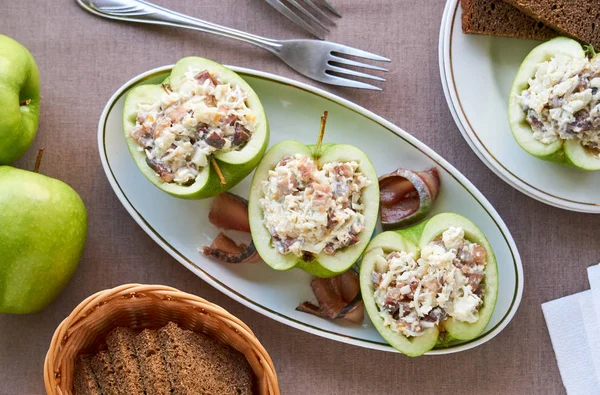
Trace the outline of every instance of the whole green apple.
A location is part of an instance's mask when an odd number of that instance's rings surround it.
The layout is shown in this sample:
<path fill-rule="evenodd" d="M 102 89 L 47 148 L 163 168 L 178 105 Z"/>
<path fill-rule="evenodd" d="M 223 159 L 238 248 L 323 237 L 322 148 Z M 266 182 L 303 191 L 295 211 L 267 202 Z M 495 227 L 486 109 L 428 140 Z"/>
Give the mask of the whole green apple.
<path fill-rule="evenodd" d="M 30 146 L 37 132 L 40 107 L 40 85 L 38 68 L 33 57 L 27 49 L 19 43 L 9 37 L 0 34 L 0 165 L 8 164 L 19 158 Z"/>
<path fill-rule="evenodd" d="M 7 166 L 0 166 L 0 313 L 14 313 L 21 314 L 35 312 L 43 309 L 58 295 L 70 280 L 77 266 L 83 251 L 87 232 L 87 215 L 85 207 L 79 195 L 68 185 L 58 180 L 33 172 L 22 170 Z"/>

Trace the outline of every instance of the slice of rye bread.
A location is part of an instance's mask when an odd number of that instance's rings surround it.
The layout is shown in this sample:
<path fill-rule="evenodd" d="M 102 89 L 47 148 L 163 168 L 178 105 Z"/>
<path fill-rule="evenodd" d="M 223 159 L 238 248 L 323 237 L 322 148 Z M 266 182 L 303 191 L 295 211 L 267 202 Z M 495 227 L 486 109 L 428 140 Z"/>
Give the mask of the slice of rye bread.
<path fill-rule="evenodd" d="M 75 365 L 73 382 L 74 392 L 75 395 L 102 395 L 97 381 L 92 369 L 91 363 L 92 357 L 91 355 L 78 355 Z"/>
<path fill-rule="evenodd" d="M 137 356 L 140 366 L 140 371 L 145 390 L 147 395 L 160 395 L 171 394 L 171 386 L 167 372 L 166 364 L 162 352 L 159 338 L 157 330 L 145 329 L 135 337 L 134 342 Z"/>
<path fill-rule="evenodd" d="M 491 35 L 540 40 L 547 40 L 557 36 L 557 32 L 523 13 L 514 7 L 501 0 L 461 0 L 462 11 L 462 27 L 463 33 Z"/>
<path fill-rule="evenodd" d="M 98 382 L 101 391 L 103 395 L 119 395 L 120 391 L 115 372 L 112 366 L 109 351 L 104 350 L 97 353 L 92 359 L 91 365 L 94 374 Z"/>
<path fill-rule="evenodd" d="M 121 392 L 130 395 L 144 395 L 144 390 L 140 372 L 139 365 L 134 345 L 135 333 L 129 329 L 124 327 L 118 327 L 111 331 L 106 340 L 111 359 L 113 369 L 114 369 Z"/>
<path fill-rule="evenodd" d="M 253 393 L 253 373 L 248 363 L 243 355 L 235 350 L 207 336 L 179 328 L 176 324 L 170 323 L 158 331 L 174 393 L 181 394 L 249 395 Z"/>
<path fill-rule="evenodd" d="M 222 394 L 245 395 L 251 395 L 253 392 L 253 379 L 254 375 L 252 370 L 244 355 L 232 348 L 203 334 L 186 331 L 189 337 L 190 341 L 195 341 L 196 349 L 204 353 L 211 362 L 212 369 L 211 374 L 212 378 L 218 386 L 215 386 L 215 393 Z"/>
<path fill-rule="evenodd" d="M 596 0 L 504 0 L 508 3 L 516 7 L 523 12 L 542 22 L 546 25 L 553 28 L 558 31 L 588 44 L 592 44 L 596 49 L 600 49 L 600 1 Z"/>

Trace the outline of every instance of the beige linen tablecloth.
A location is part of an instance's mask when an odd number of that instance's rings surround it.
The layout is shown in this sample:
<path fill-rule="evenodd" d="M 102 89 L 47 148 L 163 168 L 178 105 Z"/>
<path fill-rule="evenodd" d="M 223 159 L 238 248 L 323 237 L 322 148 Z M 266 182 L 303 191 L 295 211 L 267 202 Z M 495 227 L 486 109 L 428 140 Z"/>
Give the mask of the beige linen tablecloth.
<path fill-rule="evenodd" d="M 59 298 L 42 313 L 24 316 L 0 315 L 0 394 L 44 394 L 42 368 L 49 341 L 58 323 L 83 299 L 93 292 L 128 282 L 161 283 L 194 293 L 225 307 L 250 325 L 272 356 L 278 372 L 283 394 L 438 394 L 457 393 L 480 394 L 555 394 L 564 392 L 540 306 L 541 302 L 587 289 L 586 267 L 600 260 L 600 216 L 571 213 L 532 200 L 501 181 L 471 151 L 455 125 L 448 110 L 440 82 L 437 51 L 439 29 L 444 3 L 440 0 L 408 1 L 332 0 L 344 16 L 327 38 L 391 57 L 392 61 L 383 93 L 324 87 L 390 120 L 429 145 L 466 175 L 495 206 L 514 236 L 523 260 L 525 279 L 524 298 L 514 320 L 499 336 L 482 346 L 457 354 L 411 359 L 401 355 L 364 349 L 314 336 L 273 321 L 228 298 L 192 274 L 155 244 L 129 216 L 110 188 L 100 164 L 96 141 L 97 123 L 104 104 L 118 87 L 130 78 L 149 69 L 171 63 L 186 55 L 199 55 L 224 63 L 267 71 L 314 84 L 300 76 L 271 55 L 249 45 L 192 31 L 114 22 L 89 15 L 70 0 L 5 0 L 0 7 L 0 31 L 27 45 L 39 64 L 42 81 L 42 107 L 39 133 L 31 150 L 16 165 L 32 169 L 37 147 L 46 147 L 42 173 L 64 180 L 80 193 L 89 211 L 89 234 L 85 253 L 73 280 Z M 224 0 L 220 1 L 162 0 L 158 3 L 217 23 L 275 38 L 309 37 L 261 0 Z"/>

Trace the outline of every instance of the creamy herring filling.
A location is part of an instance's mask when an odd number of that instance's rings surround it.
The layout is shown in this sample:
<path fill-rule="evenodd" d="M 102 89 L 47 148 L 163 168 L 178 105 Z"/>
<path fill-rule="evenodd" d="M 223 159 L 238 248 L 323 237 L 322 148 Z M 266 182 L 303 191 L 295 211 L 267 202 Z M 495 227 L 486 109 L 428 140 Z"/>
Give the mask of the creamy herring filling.
<path fill-rule="evenodd" d="M 172 91 L 163 85 L 165 91 L 160 101 L 150 104 L 139 104 L 136 123 L 128 135 L 140 145 L 139 149 L 145 151 L 147 163 L 164 182 L 191 185 L 203 168 L 209 165 L 210 156 L 215 153 L 242 149 L 250 139 L 255 129 L 256 117 L 247 105 L 247 93 L 238 86 L 223 82 L 216 73 L 205 70 L 195 70 L 190 68 L 185 74 L 183 82 L 177 91 Z"/>
<path fill-rule="evenodd" d="M 359 235 L 364 229 L 363 203 L 361 199 L 361 190 L 369 185 L 370 181 L 361 173 L 357 162 L 334 162 L 323 165 L 321 170 L 310 157 L 297 155 L 284 157 L 269 173 L 268 179 L 262 183 L 263 196 L 260 200 L 260 205 L 263 211 L 263 222 L 272 237 L 273 245 L 278 253 L 302 256 L 306 254 L 318 254 L 323 251 L 332 256 L 339 249 L 356 244 L 359 240 Z"/>
<path fill-rule="evenodd" d="M 560 55 L 539 65 L 535 75 L 529 82 L 529 88 L 522 91 L 518 98 L 518 102 L 526 115 L 526 119 L 533 131 L 533 137 L 542 143 L 549 144 L 559 140 L 578 139 L 583 146 L 595 150 L 600 150 L 600 58 L 593 60 L 586 58 L 576 58 Z"/>
<path fill-rule="evenodd" d="M 463 228 L 450 226 L 441 236 L 422 248 L 420 256 L 402 251 L 397 251 L 377 256 L 376 268 L 372 273 L 372 281 L 374 285 L 374 297 L 384 324 L 393 330 L 406 336 L 421 336 L 425 330 L 434 326 L 449 317 L 465 322 L 472 323 L 478 320 L 478 313 L 483 303 L 484 284 L 482 284 L 487 256 L 486 249 L 465 239 Z"/>

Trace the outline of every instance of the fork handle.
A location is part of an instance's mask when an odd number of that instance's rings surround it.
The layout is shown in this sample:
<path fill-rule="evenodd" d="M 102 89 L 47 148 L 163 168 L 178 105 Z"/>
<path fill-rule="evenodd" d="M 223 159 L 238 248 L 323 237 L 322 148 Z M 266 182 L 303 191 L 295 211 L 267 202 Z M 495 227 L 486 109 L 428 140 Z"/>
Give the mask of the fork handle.
<path fill-rule="evenodd" d="M 85 9 L 97 15 L 111 19 L 133 22 L 164 25 L 179 27 L 201 31 L 239 40 L 253 44 L 277 55 L 281 46 L 279 41 L 270 39 L 212 23 L 183 14 L 167 9 L 143 0 L 76 0 Z"/>

